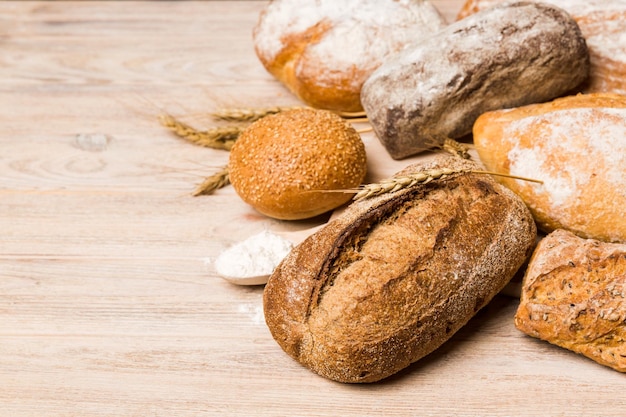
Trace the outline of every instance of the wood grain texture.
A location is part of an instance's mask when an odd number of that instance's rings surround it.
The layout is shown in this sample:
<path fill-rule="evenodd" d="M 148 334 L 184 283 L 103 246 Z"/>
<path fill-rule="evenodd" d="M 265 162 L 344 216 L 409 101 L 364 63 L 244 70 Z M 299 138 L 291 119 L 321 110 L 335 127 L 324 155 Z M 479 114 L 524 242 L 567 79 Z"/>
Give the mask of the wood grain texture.
<path fill-rule="evenodd" d="M 512 324 L 517 300 L 500 296 L 439 350 L 385 383 L 358 386 L 337 384 L 314 375 L 287 357 L 272 339 L 263 321 L 261 287 L 236 287 L 216 277 L 210 263 L 227 244 L 264 228 L 298 230 L 325 220 L 287 223 L 264 219 L 240 201 L 230 187 L 206 198 L 189 196 L 203 177 L 227 162 L 227 153 L 192 146 L 170 135 L 155 119 L 162 112 L 169 112 L 201 127 L 211 123 L 206 113 L 224 105 L 298 104 L 296 100 L 263 70 L 252 51 L 251 30 L 264 1 L 195 1 L 126 2 L 0 1 L 0 388 L 0 417 L 103 416 L 334 416 L 338 415 L 435 416 L 463 415 L 468 416 L 622 416 L 625 377 L 569 352 L 523 336 Z M 396 169 L 371 135 L 363 135 L 371 155 L 370 178 L 379 178 Z M 451 20 L 460 8 L 461 1 L 432 1 Z"/>

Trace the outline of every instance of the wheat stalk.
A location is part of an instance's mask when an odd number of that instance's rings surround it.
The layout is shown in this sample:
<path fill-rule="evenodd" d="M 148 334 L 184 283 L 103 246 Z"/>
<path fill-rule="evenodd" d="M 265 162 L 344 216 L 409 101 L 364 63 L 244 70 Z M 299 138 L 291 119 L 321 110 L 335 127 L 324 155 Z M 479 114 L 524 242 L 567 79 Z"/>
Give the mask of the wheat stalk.
<path fill-rule="evenodd" d="M 355 189 L 343 190 L 335 190 L 338 192 L 356 193 L 352 200 L 360 200 L 384 194 L 391 193 L 420 184 L 426 184 L 432 181 L 443 179 L 451 175 L 456 174 L 469 173 L 499 176 L 540 183 L 544 182 L 534 179 L 487 171 L 468 169 L 458 169 L 443 168 L 439 169 L 426 170 L 412 174 L 385 179 L 377 183 L 369 184 L 363 186 Z"/>
<path fill-rule="evenodd" d="M 441 149 L 457 157 L 464 159 L 471 159 L 467 146 L 451 138 L 445 138 L 441 146 Z"/>
<path fill-rule="evenodd" d="M 239 126 L 231 126 L 217 127 L 203 131 L 198 130 L 184 123 L 169 115 L 163 115 L 159 118 L 162 125 L 170 130 L 180 137 L 196 145 L 215 149 L 230 150 L 234 144 L 238 136 L 244 129 Z"/>
<path fill-rule="evenodd" d="M 367 116 L 366 112 L 362 111 L 356 112 L 336 111 L 334 112 L 344 119 L 362 119 L 366 121 L 367 121 Z"/>
<path fill-rule="evenodd" d="M 272 106 L 274 107 L 260 108 L 251 108 L 247 107 L 237 108 L 225 108 L 211 113 L 212 117 L 219 120 L 234 122 L 253 122 L 266 116 L 290 110 L 308 108 L 301 106 Z M 333 111 L 339 116 L 352 122 L 369 122 L 365 112 L 353 112 Z"/>
<path fill-rule="evenodd" d="M 296 106 L 289 107 L 273 106 L 275 107 L 261 108 L 227 108 L 211 113 L 211 116 L 219 120 L 235 122 L 246 122 L 250 123 L 272 114 L 276 114 L 285 111 L 300 108 Z"/>
<path fill-rule="evenodd" d="M 224 187 L 230 183 L 228 167 L 225 167 L 216 173 L 208 177 L 196 188 L 192 194 L 194 196 L 206 195 L 211 194 L 216 190 Z"/>

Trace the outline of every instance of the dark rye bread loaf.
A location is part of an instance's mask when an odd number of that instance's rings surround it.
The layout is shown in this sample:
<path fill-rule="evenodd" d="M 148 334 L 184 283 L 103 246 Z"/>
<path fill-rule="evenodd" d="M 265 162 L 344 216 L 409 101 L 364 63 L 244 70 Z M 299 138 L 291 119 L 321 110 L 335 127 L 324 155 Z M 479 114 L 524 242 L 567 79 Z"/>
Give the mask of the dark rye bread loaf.
<path fill-rule="evenodd" d="M 464 325 L 506 285 L 530 254 L 536 238 L 536 228 L 529 211 L 519 198 L 486 174 L 460 173 L 402 190 L 355 202 L 339 217 L 295 247 L 271 275 L 264 291 L 264 312 L 267 324 L 274 338 L 286 353 L 316 373 L 333 380 L 352 383 L 377 381 L 392 375 L 436 349 Z M 449 168 L 478 168 L 472 161 L 448 157 L 409 167 L 396 175 L 400 176 L 426 169 Z"/>
<path fill-rule="evenodd" d="M 586 43 L 576 22 L 560 8 L 540 3 L 517 2 L 493 7 L 456 22 L 434 35 L 406 49 L 378 68 L 362 86 L 361 100 L 370 121 L 378 137 L 394 159 L 401 159 L 436 146 L 446 137 L 459 138 L 470 133 L 473 123 L 479 115 L 487 111 L 546 101 L 567 93 L 585 81 L 589 73 L 589 55 Z"/>

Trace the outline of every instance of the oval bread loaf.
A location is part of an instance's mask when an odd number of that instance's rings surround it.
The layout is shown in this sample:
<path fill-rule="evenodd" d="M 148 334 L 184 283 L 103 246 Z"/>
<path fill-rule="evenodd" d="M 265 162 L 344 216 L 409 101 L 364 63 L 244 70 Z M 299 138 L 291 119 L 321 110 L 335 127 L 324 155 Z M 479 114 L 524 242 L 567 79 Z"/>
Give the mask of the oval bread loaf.
<path fill-rule="evenodd" d="M 390 56 L 403 49 L 410 43 L 431 35 L 444 27 L 447 23 L 439 12 L 429 1 L 415 0 L 275 0 L 268 3 L 261 13 L 252 35 L 257 56 L 266 69 L 308 105 L 317 108 L 349 112 L 362 110 L 360 92 L 363 83 L 372 72 Z"/>
<path fill-rule="evenodd" d="M 626 94 L 626 35 L 626 0 L 526 0 L 529 1 L 549 3 L 562 8 L 569 13 L 578 24 L 589 48 L 591 66 L 589 79 L 583 87 L 582 93 L 605 92 Z M 510 0 L 466 0 L 457 18 L 464 18 L 476 12 Z"/>
<path fill-rule="evenodd" d="M 626 245 L 581 238 L 560 228 L 542 239 L 534 252 L 523 280 L 520 304 L 515 316 L 515 324 L 518 329 L 527 334 L 583 355 L 601 364 L 626 373 L 626 304 L 624 300 L 626 293 Z"/>
<path fill-rule="evenodd" d="M 542 184 L 500 177 L 496 178 L 520 196 L 529 207 L 541 229 L 547 233 L 562 227 L 580 236 L 611 242 L 626 242 L 626 96 L 598 93 L 571 96 L 544 103 L 484 113 L 474 124 L 474 144 L 482 162 L 489 170 L 501 173 L 530 177 L 542 181 Z"/>
<path fill-rule="evenodd" d="M 333 380 L 350 383 L 378 381 L 395 373 L 428 354 L 443 344 L 502 289 L 529 256 L 536 240 L 536 228 L 528 209 L 518 197 L 487 175 L 460 173 L 437 180 L 354 202 L 345 212 L 292 250 L 270 277 L 264 291 L 264 312 L 267 324 L 274 338 L 287 354 L 316 373 Z M 479 169 L 475 163 L 458 158 L 436 158 L 423 165 L 413 165 L 397 174 L 403 176 L 425 169 Z"/>
<path fill-rule="evenodd" d="M 585 41 L 575 21 L 563 10 L 546 4 L 521 2 L 493 7 L 456 22 L 438 33 L 403 51 L 377 69 L 364 84 L 361 95 L 362 104 L 378 137 L 394 159 L 401 159 L 436 146 L 446 137 L 459 138 L 470 133 L 473 123 L 480 114 L 486 111 L 550 100 L 566 93 L 585 81 L 589 73 L 589 56 Z"/>

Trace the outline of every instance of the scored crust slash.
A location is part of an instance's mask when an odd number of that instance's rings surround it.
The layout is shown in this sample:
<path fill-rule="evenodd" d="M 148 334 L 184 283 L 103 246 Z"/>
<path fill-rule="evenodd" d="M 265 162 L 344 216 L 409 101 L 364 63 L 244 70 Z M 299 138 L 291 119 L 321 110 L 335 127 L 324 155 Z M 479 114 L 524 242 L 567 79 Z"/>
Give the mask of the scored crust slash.
<path fill-rule="evenodd" d="M 503 288 L 527 259 L 535 243 L 536 228 L 529 211 L 520 199 L 489 176 L 462 172 L 443 179 L 356 201 L 341 215 L 292 250 L 270 277 L 264 292 L 264 308 L 267 325 L 278 344 L 293 358 L 320 375 L 342 382 L 374 382 L 392 375 L 431 352 L 444 343 Z M 424 166 L 414 165 L 400 172 L 399 176 L 422 170 L 445 167 L 475 169 L 477 164 L 460 158 L 441 157 Z"/>

